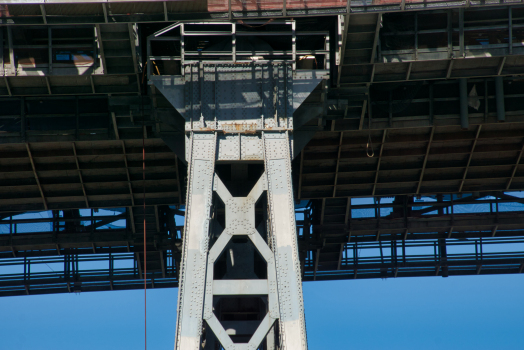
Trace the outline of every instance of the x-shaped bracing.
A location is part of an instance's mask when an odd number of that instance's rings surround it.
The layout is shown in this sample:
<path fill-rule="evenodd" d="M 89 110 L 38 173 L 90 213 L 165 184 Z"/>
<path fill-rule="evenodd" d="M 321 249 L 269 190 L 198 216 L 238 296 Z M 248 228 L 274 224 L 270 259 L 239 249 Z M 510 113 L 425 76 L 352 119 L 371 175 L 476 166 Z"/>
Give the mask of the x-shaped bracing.
<path fill-rule="evenodd" d="M 226 220 L 226 226 L 210 250 L 208 256 L 204 306 L 204 318 L 207 323 L 225 349 L 246 350 L 257 349 L 279 316 L 276 274 L 275 262 L 273 253 L 255 227 L 255 204 L 260 197 L 267 188 L 266 175 L 262 175 L 250 192 L 247 197 L 233 197 L 217 174 L 214 175 L 213 189 L 225 204 Z M 269 312 L 267 313 L 248 343 L 235 344 L 213 312 L 213 296 L 219 295 L 267 295 Z M 267 263 L 267 280 L 214 280 L 214 264 L 230 240 L 235 235 L 247 236 Z"/>

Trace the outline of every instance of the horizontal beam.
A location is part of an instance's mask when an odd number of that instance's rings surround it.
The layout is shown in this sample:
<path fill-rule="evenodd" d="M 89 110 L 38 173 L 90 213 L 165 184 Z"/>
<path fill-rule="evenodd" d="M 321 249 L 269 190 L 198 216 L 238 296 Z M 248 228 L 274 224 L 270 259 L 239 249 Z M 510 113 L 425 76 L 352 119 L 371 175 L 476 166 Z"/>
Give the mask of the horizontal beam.
<path fill-rule="evenodd" d="M 413 237 L 419 233 L 418 238 L 440 238 L 439 233 L 442 235 L 446 234 L 450 227 L 453 227 L 453 238 L 462 238 L 458 235 L 462 232 L 464 238 L 468 237 L 491 237 L 493 227 L 498 224 L 497 236 L 519 236 L 523 234 L 522 228 L 524 224 L 524 213 L 520 212 L 513 212 L 511 213 L 505 213 L 491 214 L 487 213 L 471 214 L 463 214 L 433 215 L 426 218 L 422 217 L 392 218 L 382 217 L 380 219 L 372 218 L 354 218 L 351 222 L 351 231 L 352 241 L 358 239 L 358 236 L 376 235 L 377 230 L 380 230 L 380 239 L 385 241 L 386 237 L 390 240 L 399 238 L 394 235 L 401 236 L 408 229 L 408 237 Z M 346 237 L 348 229 L 344 224 L 330 224 L 313 225 L 313 232 L 322 232 L 325 237 L 336 237 L 341 236 Z"/>
<path fill-rule="evenodd" d="M 366 266 L 360 266 L 355 269 L 342 270 L 337 273 L 321 271 L 317 272 L 316 281 L 336 280 L 357 279 L 389 278 L 406 277 L 423 277 L 442 276 L 442 269 L 439 270 L 438 274 L 434 274 L 436 266 L 416 268 L 412 267 L 405 269 L 400 268 L 396 266 L 384 265 L 380 268 L 366 269 Z M 520 273 L 518 267 L 509 268 L 506 261 L 501 261 L 500 264 L 494 265 L 488 270 L 483 264 L 483 268 L 480 272 L 480 275 L 489 275 L 516 274 Z M 459 268 L 455 269 L 447 266 L 440 266 L 448 268 L 448 276 L 463 276 L 478 275 L 477 265 L 473 263 L 467 267 Z M 312 272 L 309 271 L 304 274 L 303 281 L 313 281 Z"/>
<path fill-rule="evenodd" d="M 78 250 L 78 254 L 90 254 L 90 250 L 93 245 L 102 249 L 98 249 L 96 253 L 108 252 L 112 249 L 120 247 L 122 252 L 127 251 L 129 246 L 131 251 L 135 245 L 143 246 L 142 240 L 144 235 L 137 235 L 131 233 L 125 229 L 106 229 L 93 232 L 80 232 L 70 233 L 66 232 L 54 233 L 53 232 L 45 233 L 17 234 L 12 236 L 4 234 L 0 235 L 0 258 L 4 258 L 8 256 L 13 249 L 18 252 L 17 257 L 32 256 L 55 256 L 74 252 L 74 248 Z M 157 232 L 153 230 L 156 234 L 155 242 L 156 248 L 152 241 L 147 247 L 153 251 L 166 250 L 181 246 L 181 239 L 174 239 L 165 232 Z M 57 244 L 59 249 L 56 250 Z"/>
<path fill-rule="evenodd" d="M 75 282 L 72 278 L 71 281 L 64 281 L 64 279 L 40 280 L 40 283 L 34 285 L 29 282 L 21 282 L 20 284 L 7 287 L 0 287 L 0 297 L 8 296 L 35 295 L 63 293 L 74 293 L 117 290 L 132 290 L 144 288 L 144 280 L 136 278 L 133 274 L 126 275 L 124 280 L 109 279 L 109 271 L 106 272 L 107 277 L 103 280 L 94 281 L 88 280 L 89 284 L 82 285 L 83 279 Z M 174 288 L 178 287 L 178 282 L 176 278 L 172 277 L 163 279 L 155 278 L 146 278 L 147 288 Z"/>
<path fill-rule="evenodd" d="M 257 7 L 242 9 L 233 7 L 229 14 L 234 19 L 307 17 L 329 16 L 350 13 L 353 15 L 373 13 L 419 11 L 421 6 L 417 3 L 408 3 L 400 0 L 394 4 L 388 1 L 382 3 L 347 3 L 351 5 L 348 10 L 345 2 L 333 7 L 332 3 L 305 6 L 297 9 L 287 9 L 283 11 L 284 3 L 274 3 L 272 7 L 262 11 Z M 162 2 L 157 2 L 150 6 L 151 13 L 135 12 L 132 1 L 127 3 L 128 7 L 118 13 L 111 12 L 110 16 L 112 21 L 119 23 L 152 22 L 166 22 L 166 16 L 168 21 L 183 21 L 198 20 L 215 22 L 219 19 L 228 19 L 228 4 L 208 7 L 207 11 L 193 12 L 183 5 L 177 5 L 177 2 L 168 0 L 165 10 Z M 87 12 L 84 6 L 81 12 L 75 13 L 74 8 L 66 15 L 47 15 L 44 22 L 41 10 L 33 16 L 16 16 L 4 17 L 0 20 L 0 24 L 19 25 L 41 25 L 45 23 L 52 25 L 63 25 L 95 23 L 102 24 L 107 23 L 109 15 L 105 15 L 103 9 L 107 8 L 105 3 L 116 3 L 122 6 L 126 4 L 120 1 L 104 0 L 91 0 L 87 2 L 91 9 L 91 13 Z M 501 5 L 497 3 L 490 4 L 465 2 L 457 0 L 451 0 L 446 3 L 446 8 L 488 8 Z M 439 1 L 429 1 L 424 4 L 424 10 L 443 9 Z M 64 2 L 53 3 L 46 2 L 45 7 L 47 12 L 54 11 L 59 12 L 55 8 Z M 27 2 L 12 0 L 9 5 L 23 5 Z M 44 1 L 35 1 L 40 4 Z M 69 3 L 75 4 L 74 0 Z M 510 3 L 505 6 L 514 5 Z"/>
<path fill-rule="evenodd" d="M 268 284 L 267 280 L 214 280 L 212 289 L 215 296 L 220 295 L 268 295 Z"/>

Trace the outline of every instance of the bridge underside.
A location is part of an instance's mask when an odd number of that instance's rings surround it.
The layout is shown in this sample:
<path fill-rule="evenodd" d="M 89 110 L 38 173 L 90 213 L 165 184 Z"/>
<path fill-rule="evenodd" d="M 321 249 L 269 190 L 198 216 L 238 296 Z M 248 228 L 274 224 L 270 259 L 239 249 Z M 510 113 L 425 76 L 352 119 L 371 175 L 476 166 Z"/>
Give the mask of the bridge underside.
<path fill-rule="evenodd" d="M 524 190 L 524 117 L 521 7 L 514 5 L 462 8 L 432 9 L 433 1 L 422 11 L 412 2 L 352 2 L 349 16 L 345 3 L 331 5 L 314 13 L 312 9 L 270 9 L 253 17 L 297 17 L 297 33 L 312 29 L 329 34 L 330 41 L 297 38 L 297 65 L 301 68 L 329 69 L 329 82 L 319 85 L 295 113 L 294 139 L 300 149 L 292 163 L 299 256 L 304 281 L 316 280 L 522 273 L 524 266 L 523 200 L 519 191 Z M 147 53 L 146 38 L 177 19 L 237 19 L 256 12 L 218 4 L 215 11 L 204 7 L 184 12 L 179 1 L 142 3 L 135 14 L 124 4 L 91 3 L 81 10 L 73 4 L 0 5 L 0 217 L 0 296 L 142 288 L 143 250 L 142 235 L 145 216 L 148 287 L 178 287 L 187 178 L 183 119 L 163 96 L 144 79 L 148 60 L 152 75 L 173 75 L 181 68 L 168 63 L 168 56 L 181 55 L 159 44 Z M 146 181 L 142 181 L 142 143 L 145 147 Z M 277 50 L 288 50 L 276 39 L 266 39 Z M 70 36 L 85 38 L 80 44 L 72 44 Z M 232 174 L 221 174 L 223 182 L 233 181 Z"/>
<path fill-rule="evenodd" d="M 300 258 L 304 281 L 346 279 L 473 275 L 523 273 L 523 247 L 524 199 L 500 192 L 488 192 L 430 196 L 421 196 L 420 200 L 411 196 L 385 197 L 380 201 L 339 198 L 329 198 L 312 201 L 309 207 L 297 209 Z M 129 210 L 123 212 L 106 210 L 91 214 L 91 210 L 69 210 L 48 212 L 40 212 L 37 218 L 18 219 L 16 215 L 4 219 L 16 234 L 4 234 L 0 243 L 3 274 L 0 290 L 1 296 L 135 289 L 143 288 L 142 274 L 143 256 L 142 234 L 133 233 Z M 158 206 L 159 229 L 150 234 L 147 244 L 148 286 L 152 288 L 174 287 L 178 286 L 178 273 L 181 244 L 181 228 L 170 218 L 184 213 L 166 206 Z M 157 218 L 151 206 L 146 213 L 148 226 L 155 227 Z M 138 207 L 134 213 L 139 217 L 143 214 Z M 141 223 L 136 222 L 136 228 L 139 233 Z"/>

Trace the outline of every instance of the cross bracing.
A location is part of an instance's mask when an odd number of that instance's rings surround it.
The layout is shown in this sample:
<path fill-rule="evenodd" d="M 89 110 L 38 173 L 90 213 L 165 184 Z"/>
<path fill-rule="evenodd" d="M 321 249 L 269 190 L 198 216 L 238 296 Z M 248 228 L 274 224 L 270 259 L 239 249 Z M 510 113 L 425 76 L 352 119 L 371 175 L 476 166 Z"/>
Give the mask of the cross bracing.
<path fill-rule="evenodd" d="M 293 140 L 292 187 L 296 205 L 298 260 L 302 281 L 316 280 L 523 273 L 522 211 L 524 128 L 522 93 L 522 6 L 518 3 L 376 1 L 256 2 L 215 1 L 186 3 L 177 1 L 87 1 L 80 4 L 49 1 L 23 2 L 7 1 L 0 6 L 0 201 L 0 296 L 142 288 L 142 277 L 150 288 L 179 286 L 184 233 L 180 218 L 185 215 L 188 153 L 185 149 L 186 135 L 221 131 L 216 169 L 220 179 L 229 186 L 240 178 L 254 186 L 262 157 L 258 152 L 246 167 L 234 168 L 228 163 L 246 156 L 234 148 L 246 140 L 257 143 L 253 135 L 230 135 L 231 127 L 213 123 L 232 111 L 221 94 L 232 71 L 238 81 L 253 76 L 278 78 L 288 73 L 293 82 L 315 78 L 322 81 L 294 112 L 292 122 L 268 124 L 264 114 L 260 126 L 249 129 L 257 136 L 275 126 L 287 131 L 286 140 Z M 180 106 L 164 95 L 169 77 L 191 75 L 193 97 Z M 242 96 L 251 104 L 235 113 L 243 116 L 268 108 L 269 97 L 246 90 Z M 239 284 L 216 281 L 216 295 L 240 291 Z M 214 214 L 223 225 L 227 209 L 217 204 Z M 213 269 L 227 272 L 227 258 L 219 257 Z M 142 144 L 145 151 L 146 180 L 142 178 Z M 260 202 L 254 209 L 257 220 L 265 214 Z M 143 243 L 144 217 L 146 224 L 146 258 Z M 241 82 L 242 90 L 258 85 Z M 273 91 L 285 91 L 287 80 Z M 259 281 L 248 284 L 248 289 L 264 284 Z M 191 120 L 190 133 L 183 123 Z M 271 73 L 263 64 L 274 64 Z M 274 68 L 285 63 L 289 69 Z M 148 267 L 144 276 L 144 257 Z"/>
<path fill-rule="evenodd" d="M 464 193 L 462 197 L 446 194 L 418 199 L 406 196 L 386 197 L 380 201 L 369 198 L 313 200 L 306 208 L 297 208 L 299 249 L 304 281 L 337 279 L 388 278 L 419 276 L 445 276 L 522 273 L 524 264 L 522 230 L 524 201 L 519 193 Z M 20 214 L 4 217 L 0 226 L 0 263 L 5 272 L 0 277 L 0 296 L 141 288 L 143 255 L 142 234 L 133 232 L 132 225 L 141 225 L 141 207 L 134 209 L 139 219 L 133 224 L 129 209 L 101 210 L 99 214 L 91 210 L 71 210 L 44 212 L 37 215 L 29 213 L 19 220 Z M 155 288 L 177 286 L 182 232 L 182 227 L 172 217 L 183 215 L 183 211 L 160 205 L 157 215 L 151 206 L 146 214 L 148 229 L 147 253 L 149 286 Z"/>

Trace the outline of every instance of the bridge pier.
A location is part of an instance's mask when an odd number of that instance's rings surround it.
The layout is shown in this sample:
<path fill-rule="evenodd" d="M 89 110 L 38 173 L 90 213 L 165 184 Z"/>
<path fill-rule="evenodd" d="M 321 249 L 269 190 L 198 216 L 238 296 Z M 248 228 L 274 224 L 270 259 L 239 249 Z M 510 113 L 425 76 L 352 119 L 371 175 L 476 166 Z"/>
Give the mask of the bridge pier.
<path fill-rule="evenodd" d="M 186 145 L 186 159 L 188 163 L 188 178 L 184 235 L 180 278 L 176 343 L 175 348 L 180 350 L 217 349 L 245 349 L 290 350 L 307 348 L 291 171 L 291 161 L 293 157 L 293 113 L 323 78 L 326 72 L 309 70 L 296 72 L 294 63 L 269 61 L 238 64 L 226 64 L 219 61 L 186 63 L 180 76 L 150 76 L 150 82 L 163 94 L 185 119 Z"/>

